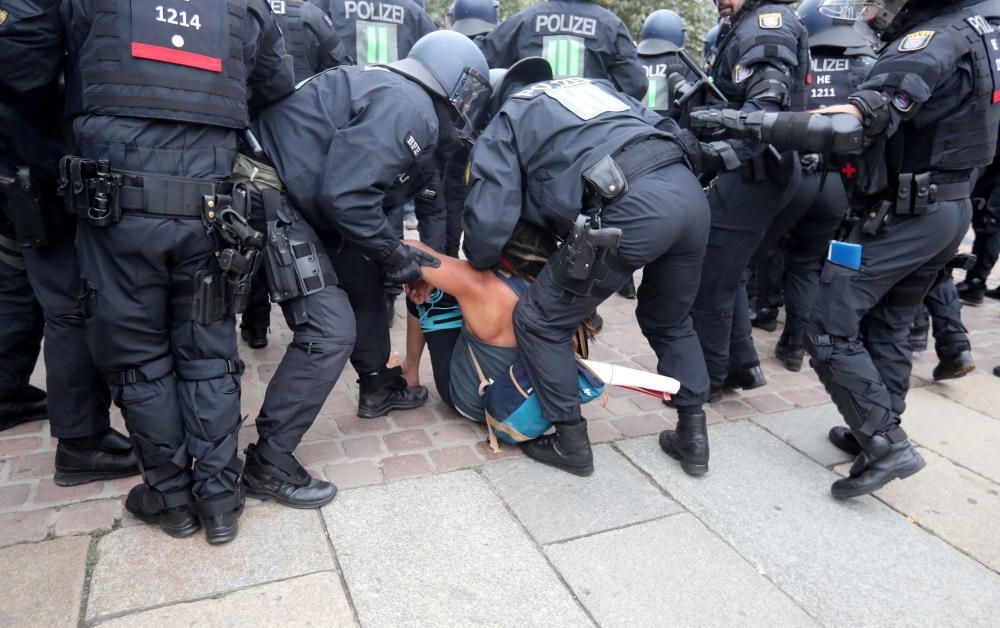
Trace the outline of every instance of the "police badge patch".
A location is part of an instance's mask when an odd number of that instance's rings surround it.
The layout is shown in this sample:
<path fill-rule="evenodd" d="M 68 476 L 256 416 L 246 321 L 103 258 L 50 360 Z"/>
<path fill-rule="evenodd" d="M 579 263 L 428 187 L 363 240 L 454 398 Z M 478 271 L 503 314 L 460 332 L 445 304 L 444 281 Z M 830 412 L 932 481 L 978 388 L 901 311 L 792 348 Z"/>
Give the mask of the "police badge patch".
<path fill-rule="evenodd" d="M 909 34 L 903 38 L 897 49 L 902 52 L 912 52 L 922 50 L 929 44 L 936 31 L 918 31 Z"/>
<path fill-rule="evenodd" d="M 6 21 L 8 16 L 8 12 L 2 9 L 0 9 L 0 25 L 4 24 Z"/>
<path fill-rule="evenodd" d="M 413 156 L 414 159 L 419 158 L 423 150 L 412 133 L 408 133 L 404 139 L 404 144 Z"/>
<path fill-rule="evenodd" d="M 754 68 L 751 67 L 747 68 L 740 65 L 737 65 L 734 69 L 734 83 L 738 84 L 742 82 L 754 74 Z"/>
<path fill-rule="evenodd" d="M 892 101 L 893 105 L 900 111 L 904 113 L 908 112 L 913 108 L 914 102 L 911 96 L 901 91 L 895 94 Z"/>
<path fill-rule="evenodd" d="M 759 26 L 763 29 L 780 29 L 783 25 L 782 15 L 779 13 L 768 13 L 759 15 Z"/>

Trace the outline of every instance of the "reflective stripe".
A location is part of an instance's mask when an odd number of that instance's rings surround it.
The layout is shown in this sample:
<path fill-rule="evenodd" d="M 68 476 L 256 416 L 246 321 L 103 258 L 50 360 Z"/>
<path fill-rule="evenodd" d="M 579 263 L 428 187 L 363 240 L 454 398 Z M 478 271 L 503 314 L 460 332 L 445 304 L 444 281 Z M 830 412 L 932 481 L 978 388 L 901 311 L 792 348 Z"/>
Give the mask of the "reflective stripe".
<path fill-rule="evenodd" d="M 542 55 L 549 63 L 556 78 L 575 77 L 580 77 L 584 76 L 585 52 L 585 44 L 582 38 L 570 36 L 551 36 L 543 38 L 543 51 Z"/>

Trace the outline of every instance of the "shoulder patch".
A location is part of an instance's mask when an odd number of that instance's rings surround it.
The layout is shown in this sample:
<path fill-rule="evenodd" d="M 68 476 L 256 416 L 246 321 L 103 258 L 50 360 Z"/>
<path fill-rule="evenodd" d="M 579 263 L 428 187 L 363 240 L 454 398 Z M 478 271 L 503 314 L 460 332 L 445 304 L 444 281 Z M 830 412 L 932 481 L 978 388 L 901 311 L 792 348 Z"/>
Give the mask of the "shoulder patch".
<path fill-rule="evenodd" d="M 412 133 L 408 133 L 404 139 L 404 143 L 406 147 L 411 153 L 415 159 L 419 158 L 423 150 Z"/>
<path fill-rule="evenodd" d="M 271 9 L 274 14 L 281 15 L 285 15 L 287 12 L 286 0 L 270 0 L 269 2 Z"/>
<path fill-rule="evenodd" d="M 8 16 L 8 12 L 2 9 L 0 9 L 0 25 L 4 24 L 6 21 Z"/>
<path fill-rule="evenodd" d="M 471 158 L 467 163 L 464 172 L 464 182 L 465 186 L 470 186 L 472 179 L 472 163 Z"/>
<path fill-rule="evenodd" d="M 332 18 L 328 15 L 324 13 L 323 16 L 324 21 L 326 22 L 328 26 L 333 27 L 334 27 L 334 24 Z"/>
<path fill-rule="evenodd" d="M 914 102 L 911 96 L 901 91 L 895 94 L 892 100 L 893 105 L 900 111 L 904 113 L 908 112 L 913 108 Z"/>
<path fill-rule="evenodd" d="M 921 50 L 926 48 L 935 34 L 935 31 L 924 30 L 926 31 L 917 31 L 909 34 L 903 38 L 897 49 L 902 52 L 912 52 Z"/>
<path fill-rule="evenodd" d="M 781 13 L 767 13 L 765 14 L 760 14 L 758 20 L 760 28 L 765 29 L 780 29 L 783 25 L 783 21 Z"/>
<path fill-rule="evenodd" d="M 748 78 L 753 75 L 754 71 L 754 67 L 745 67 L 738 65 L 734 68 L 733 77 L 733 81 L 737 84 L 741 83 Z"/>

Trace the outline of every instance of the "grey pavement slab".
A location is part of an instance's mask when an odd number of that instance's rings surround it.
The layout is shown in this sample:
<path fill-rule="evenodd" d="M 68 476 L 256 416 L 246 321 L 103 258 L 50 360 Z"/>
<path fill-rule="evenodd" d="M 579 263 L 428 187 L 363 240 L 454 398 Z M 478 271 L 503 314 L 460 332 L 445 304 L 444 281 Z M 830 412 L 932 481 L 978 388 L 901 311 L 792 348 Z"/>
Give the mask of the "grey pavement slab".
<path fill-rule="evenodd" d="M 496 488 L 503 499 L 538 542 L 547 543 L 590 534 L 679 512 L 681 507 L 667 497 L 627 460 L 607 445 L 594 446 L 595 472 L 590 478 L 580 478 L 527 459 L 518 459 L 485 466 L 482 472 Z"/>
<path fill-rule="evenodd" d="M 0 567 L 3 573 L 3 583 L 0 587 L 0 626 L 54 628 L 75 627 L 78 621 L 86 568 L 86 558 L 91 537 L 78 537 L 63 538 L 35 544 L 23 544 L 0 549 Z"/>
<path fill-rule="evenodd" d="M 954 380 L 931 384 L 926 390 L 940 394 L 956 402 L 985 414 L 995 419 L 1000 419 L 1000 381 L 991 374 L 991 368 L 981 368 L 967 376 Z"/>
<path fill-rule="evenodd" d="M 830 483 L 838 477 L 754 424 L 747 421 L 716 426 L 710 432 L 712 451 L 711 471 L 703 477 L 691 478 L 658 450 L 652 438 L 625 442 L 620 447 L 685 507 L 690 510 L 821 622 L 839 625 L 996 625 L 1000 603 L 1000 577 L 909 521 L 872 497 L 837 502 L 829 494 Z"/>
<path fill-rule="evenodd" d="M 793 447 L 824 466 L 830 466 L 851 460 L 851 456 L 836 448 L 828 439 L 828 433 L 831 427 L 844 424 L 843 419 L 833 404 L 822 405 L 795 409 L 779 413 L 753 416 L 752 420 Z"/>
<path fill-rule="evenodd" d="M 957 466 L 946 458 L 924 448 L 919 448 L 928 464 L 922 471 L 902 482 L 892 482 L 876 493 L 877 497 L 958 548 L 1000 573 L 1000 486 L 977 474 Z M 849 468 L 845 465 L 837 470 L 845 474 Z M 996 619 L 1000 624 L 1000 608 Z"/>
<path fill-rule="evenodd" d="M 249 586 L 336 568 L 319 514 L 314 511 L 295 510 L 265 503 L 246 510 L 240 521 L 239 536 L 230 543 L 219 546 L 208 545 L 202 532 L 180 540 L 168 537 L 157 526 L 136 526 L 116 531 L 100 539 L 98 561 L 93 574 L 87 609 L 88 619 L 166 604 L 197 599 Z"/>
<path fill-rule="evenodd" d="M 334 572 L 323 572 L 244 589 L 219 597 L 178 604 L 129 615 L 98 624 L 102 628 L 160 628 L 202 626 L 217 628 L 245 628 L 249 626 L 281 626 L 347 628 L 357 625 L 346 597 L 338 574 Z"/>
<path fill-rule="evenodd" d="M 588 618 L 548 564 L 538 548 L 514 520 L 483 478 L 471 470 L 442 475 L 345 491 L 334 504 L 323 509 L 331 538 L 360 621 L 365 627 L 488 625 L 495 626 L 591 626 Z"/>
<path fill-rule="evenodd" d="M 602 628 L 664 625 L 689 626 L 813 626 L 818 625 L 801 608 L 692 515 L 686 513 L 545 547 L 545 552 Z"/>
<path fill-rule="evenodd" d="M 907 409 L 903 416 L 903 426 L 914 441 L 1000 484 L 1000 421 L 924 389 L 914 389 L 907 396 Z M 993 378 L 992 385 L 1000 388 L 1000 380 Z"/>

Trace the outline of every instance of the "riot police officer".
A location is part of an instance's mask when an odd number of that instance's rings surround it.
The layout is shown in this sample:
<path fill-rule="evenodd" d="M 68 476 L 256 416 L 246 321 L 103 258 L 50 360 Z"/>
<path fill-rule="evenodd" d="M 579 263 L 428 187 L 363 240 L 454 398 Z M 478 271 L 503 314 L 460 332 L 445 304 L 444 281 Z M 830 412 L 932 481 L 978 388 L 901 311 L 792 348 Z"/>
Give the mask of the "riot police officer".
<path fill-rule="evenodd" d="M 446 27 L 460 33 L 474 40 L 492 31 L 500 20 L 498 0 L 455 0 L 450 7 L 446 15 Z"/>
<path fill-rule="evenodd" d="M 638 268 L 645 268 L 638 296 L 637 320 L 659 359 L 658 372 L 677 378 L 683 386 L 674 400 L 678 413 L 678 429 L 661 435 L 661 446 L 691 474 L 703 474 L 708 470 L 708 444 L 702 407 L 708 388 L 705 368 L 687 310 L 696 291 L 708 226 L 708 210 L 700 184 L 687 165 L 687 155 L 699 149 L 693 141 L 686 152 L 679 142 L 684 136 L 671 118 L 661 118 L 606 82 L 573 77 L 533 83 L 551 73 L 541 58 L 530 58 L 515 64 L 495 91 L 497 113 L 477 141 L 472 161 L 472 183 L 464 217 L 464 251 L 470 263 L 478 268 L 493 267 L 519 218 L 565 239 L 565 243 L 519 301 L 513 317 L 517 342 L 545 417 L 555 424 L 556 433 L 521 444 L 525 453 L 533 459 L 583 477 L 594 470 L 586 423 L 581 414 L 571 340 L 585 318 Z"/>
<path fill-rule="evenodd" d="M 678 73 L 685 79 L 692 82 L 696 80 L 691 69 L 677 56 L 677 51 L 684 47 L 686 31 L 682 18 L 674 11 L 664 9 L 652 12 L 645 20 L 641 33 L 641 40 L 637 47 L 637 52 L 648 81 L 647 91 L 643 102 L 650 109 L 664 115 L 669 115 L 671 107 L 668 81 L 673 73 Z"/>
<path fill-rule="evenodd" d="M 906 340 L 913 314 L 940 270 L 952 259 L 969 226 L 972 213 L 970 195 L 977 170 L 992 162 L 997 145 L 1000 105 L 994 95 L 1000 82 L 1000 33 L 965 1 L 887 0 L 866 5 L 865 20 L 885 45 L 868 78 L 849 99 L 849 105 L 829 109 L 829 114 L 722 114 L 723 124 L 765 141 L 821 152 L 844 152 L 863 148 L 857 171 L 847 187 L 860 218 L 846 242 L 833 242 L 823 272 L 807 340 L 812 364 L 849 426 L 831 429 L 830 440 L 841 449 L 859 453 L 847 477 L 832 484 L 833 496 L 845 498 L 871 493 L 895 478 L 905 478 L 919 471 L 925 464 L 900 426 L 911 369 L 911 355 Z M 858 7 L 844 0 L 825 0 L 823 7 L 853 11 Z"/>
<path fill-rule="evenodd" d="M 975 233 L 972 252 L 978 257 L 975 265 L 968 271 L 964 280 L 957 285 L 958 294 L 962 301 L 971 305 L 980 305 L 985 297 L 1000 299 L 1000 288 L 988 289 L 987 281 L 1000 255 L 1000 186 L 996 185 L 1000 170 L 1000 159 L 994 158 L 994 162 L 979 176 L 974 193 L 974 212 L 972 225 Z M 983 10 L 984 17 L 989 15 Z"/>
<path fill-rule="evenodd" d="M 775 349 L 775 356 L 791 371 L 800 371 L 805 351 L 805 326 L 812 308 L 823 259 L 828 245 L 846 216 L 848 208 L 847 196 L 840 175 L 850 177 L 856 167 L 848 161 L 841 163 L 816 154 L 805 154 L 800 157 L 803 170 L 800 186 L 788 206 L 774 221 L 758 250 L 757 257 L 765 259 L 780 242 L 783 250 L 783 290 L 786 313 L 785 325 Z M 846 103 L 848 97 L 867 76 L 875 58 L 871 43 L 854 30 L 855 16 L 825 12 L 819 0 L 807 0 L 796 9 L 808 32 L 811 57 L 811 81 L 808 88 L 807 109 L 812 110 Z M 757 280 L 758 316 L 754 323 L 776 319 L 777 311 L 762 299 L 771 291 L 766 270 L 758 266 Z"/>
<path fill-rule="evenodd" d="M 375 1 L 371 0 L 318 0 L 317 4 L 331 17 L 337 32 L 347 49 L 353 55 L 356 64 L 361 65 L 392 63 L 407 56 L 413 44 L 423 36 L 436 30 L 436 26 L 420 5 L 412 0 Z"/>
<path fill-rule="evenodd" d="M 638 62 L 634 43 L 626 25 L 611 12 L 586 0 L 547 0 L 514 14 L 489 33 L 482 41 L 483 49 L 492 68 L 508 68 L 520 59 L 532 56 L 542 56 L 551 63 L 555 77 L 582 77 L 608 79 L 621 91 L 637 99 L 642 98 L 647 86 L 644 72 Z"/>
<path fill-rule="evenodd" d="M 720 398 L 724 388 L 756 388 L 766 383 L 750 333 L 749 312 L 743 278 L 747 265 L 773 219 L 788 205 L 802 178 L 797 156 L 780 153 L 765 144 L 739 140 L 705 143 L 705 167 L 720 173 L 708 190 L 712 214 L 712 228 L 699 293 L 691 312 L 707 362 L 713 399 Z M 782 2 L 767 0 L 716 0 L 723 23 L 711 72 L 716 86 L 731 104 L 747 112 L 803 110 L 809 55 L 806 32 L 794 11 Z"/>
<path fill-rule="evenodd" d="M 289 244 L 268 249 L 265 268 L 272 299 L 280 302 L 294 337 L 269 385 L 257 422 L 258 442 L 248 448 L 244 479 L 250 494 L 300 508 L 320 507 L 334 498 L 334 485 L 311 478 L 292 453 L 310 427 L 344 367 L 355 340 L 355 313 L 345 291 L 338 284 L 344 273 L 329 253 L 344 242 L 352 243 L 397 284 L 420 278 L 419 253 L 402 245 L 384 213 L 385 195 L 408 185 L 398 198 L 412 198 L 423 188 L 418 173 L 433 161 L 440 126 L 472 111 L 489 96 L 488 68 L 481 52 L 468 38 L 450 31 L 438 31 L 417 41 L 406 60 L 366 67 L 347 66 L 319 74 L 301 85 L 292 96 L 264 111 L 254 124 L 256 133 L 284 188 L 285 200 L 263 198 L 269 234 Z M 398 368 L 386 372 L 386 377 L 401 379 Z"/>
<path fill-rule="evenodd" d="M 242 196 L 227 183 L 237 151 L 238 132 L 247 126 L 250 110 L 287 95 L 295 87 L 291 61 L 269 7 L 261 0 L 243 0 L 195 5 L 178 1 L 128 11 L 92 0 L 71 0 L 61 4 L 69 47 L 68 107 L 81 156 L 66 157 L 60 167 L 67 206 L 80 216 L 77 239 L 86 291 L 88 344 L 122 411 L 141 462 L 144 482 L 129 494 L 125 508 L 175 537 L 188 536 L 204 526 L 209 543 L 223 543 L 234 539 L 243 504 L 236 450 L 240 422 L 240 376 L 244 367 L 238 356 L 233 312 L 249 286 L 254 235 L 246 231 Z"/>
<path fill-rule="evenodd" d="M 270 4 L 284 37 L 288 54 L 293 58 L 295 81 L 299 82 L 325 69 L 353 62 L 353 57 L 336 33 L 331 18 L 309 0 L 270 0 Z M 241 335 L 251 348 L 262 348 L 267 346 L 267 335 L 270 318 L 270 304 L 262 279 L 258 276 L 253 282 L 250 298 L 241 320 Z"/>
<path fill-rule="evenodd" d="M 62 99 L 58 89 L 58 76 L 63 66 L 63 38 L 57 3 L 16 1 L 3 2 L 4 19 L 0 23 L 0 56 L 8 70 L 0 80 L 0 176 L 3 180 L 2 203 L 11 227 L 0 240 L 0 282 L 4 287 L 3 306 L 18 303 L 22 313 L 3 331 L 23 334 L 13 346 L 5 345 L 2 417 L 5 423 L 45 417 L 45 394 L 26 384 L 38 353 L 37 343 L 43 332 L 38 316 L 43 316 L 50 431 L 59 441 L 56 452 L 54 482 L 63 486 L 133 475 L 139 472 L 129 440 L 110 427 L 110 394 L 88 351 L 80 301 L 80 272 L 73 242 L 74 220 L 60 211 L 56 192 L 57 166 L 64 151 Z M 5 309 L 0 316 L 15 314 Z"/>

